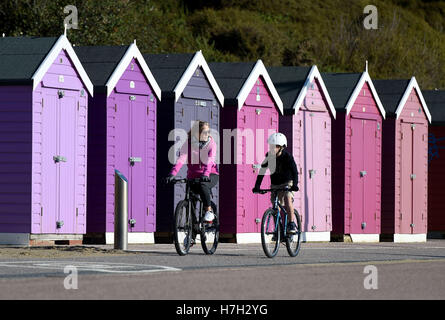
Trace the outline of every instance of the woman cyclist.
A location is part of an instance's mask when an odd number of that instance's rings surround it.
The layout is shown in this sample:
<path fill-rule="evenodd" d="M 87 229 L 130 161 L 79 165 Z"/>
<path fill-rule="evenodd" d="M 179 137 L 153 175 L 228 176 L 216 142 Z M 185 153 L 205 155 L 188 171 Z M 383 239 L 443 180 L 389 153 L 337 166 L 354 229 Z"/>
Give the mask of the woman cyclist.
<path fill-rule="evenodd" d="M 180 150 L 180 154 L 167 179 L 167 182 L 171 182 L 177 174 L 185 162 L 187 162 L 187 179 L 201 178 L 201 182 L 190 187 L 192 191 L 200 195 L 205 212 L 204 219 L 204 223 L 212 223 L 215 217 L 211 205 L 211 189 L 218 183 L 219 177 L 219 173 L 215 162 L 217 151 L 217 146 L 214 140 L 210 135 L 210 128 L 209 123 L 202 121 L 196 121 L 192 128 L 188 134 L 188 138 L 182 146 Z"/>

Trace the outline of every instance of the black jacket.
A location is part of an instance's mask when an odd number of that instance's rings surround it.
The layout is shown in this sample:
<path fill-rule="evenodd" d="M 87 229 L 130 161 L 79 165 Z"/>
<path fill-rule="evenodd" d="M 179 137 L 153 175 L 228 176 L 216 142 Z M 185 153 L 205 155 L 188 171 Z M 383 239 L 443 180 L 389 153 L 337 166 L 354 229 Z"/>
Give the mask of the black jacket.
<path fill-rule="evenodd" d="M 296 188 L 298 185 L 298 172 L 296 164 L 293 157 L 290 153 L 285 150 L 283 150 L 280 156 L 276 157 L 276 166 L 274 171 L 271 175 L 271 184 L 278 185 L 293 181 L 293 188 Z M 255 187 L 260 188 L 261 183 L 264 177 L 264 174 L 268 168 L 271 172 L 273 168 L 274 170 L 272 162 L 269 168 L 268 157 L 268 153 L 266 153 L 266 158 L 261 165 L 260 171 L 256 181 Z"/>

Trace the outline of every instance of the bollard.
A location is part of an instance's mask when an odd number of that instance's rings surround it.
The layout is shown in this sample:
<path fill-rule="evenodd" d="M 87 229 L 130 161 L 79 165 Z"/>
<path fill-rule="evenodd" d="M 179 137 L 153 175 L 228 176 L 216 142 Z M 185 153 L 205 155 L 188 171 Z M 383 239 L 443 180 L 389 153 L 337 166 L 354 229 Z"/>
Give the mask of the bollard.
<path fill-rule="evenodd" d="M 128 238 L 128 197 L 128 181 L 124 175 L 117 170 L 115 170 L 115 201 L 114 224 L 114 248 L 116 249 L 127 250 Z"/>

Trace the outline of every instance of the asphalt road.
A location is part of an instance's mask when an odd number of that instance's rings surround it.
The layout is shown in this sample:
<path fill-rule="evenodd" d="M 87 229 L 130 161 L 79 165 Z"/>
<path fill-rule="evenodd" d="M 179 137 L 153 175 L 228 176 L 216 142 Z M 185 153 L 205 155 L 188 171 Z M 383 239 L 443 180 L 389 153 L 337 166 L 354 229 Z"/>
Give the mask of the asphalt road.
<path fill-rule="evenodd" d="M 281 247 L 278 256 L 273 259 L 265 257 L 260 244 L 244 245 L 222 243 L 213 257 L 204 255 L 199 245 L 195 245 L 188 256 L 181 257 L 176 254 L 173 245 L 166 244 L 144 245 L 129 245 L 129 252 L 108 252 L 111 246 L 94 246 L 101 250 L 85 255 L 82 248 L 66 254 L 54 254 L 51 249 L 30 250 L 26 253 L 0 250 L 0 299 L 205 299 L 292 299 L 445 299 L 445 240 L 430 240 L 426 243 L 410 244 L 380 243 L 376 244 L 338 243 L 303 243 L 300 253 L 296 258 L 288 257 L 285 246 Z"/>

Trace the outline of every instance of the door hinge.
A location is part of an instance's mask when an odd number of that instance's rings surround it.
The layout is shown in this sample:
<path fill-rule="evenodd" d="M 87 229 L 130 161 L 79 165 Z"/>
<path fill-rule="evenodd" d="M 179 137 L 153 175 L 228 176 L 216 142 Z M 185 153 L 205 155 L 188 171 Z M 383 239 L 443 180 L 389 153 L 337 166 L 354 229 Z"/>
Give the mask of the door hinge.
<path fill-rule="evenodd" d="M 211 111 L 211 119 L 213 119 L 213 111 Z"/>
<path fill-rule="evenodd" d="M 350 128 L 351 132 L 350 136 L 353 136 L 353 129 L 351 127 L 351 130 Z"/>
<path fill-rule="evenodd" d="M 41 211 L 40 215 L 43 216 L 43 206 L 41 207 Z"/>
<path fill-rule="evenodd" d="M 147 216 L 149 216 L 149 207 L 147 207 Z"/>
<path fill-rule="evenodd" d="M 79 112 L 80 107 L 80 103 L 78 100 L 77 105 L 77 109 Z"/>
<path fill-rule="evenodd" d="M 181 115 L 182 113 L 182 117 L 184 117 L 184 108 L 182 108 Z"/>
<path fill-rule="evenodd" d="M 114 108 L 116 113 L 117 111 L 117 104 L 116 103 Z"/>
<path fill-rule="evenodd" d="M 44 106 L 44 99 L 42 97 L 42 110 Z"/>
<path fill-rule="evenodd" d="M 271 119 L 270 123 L 272 127 L 273 124 L 273 118 L 271 116 L 270 121 Z"/>
<path fill-rule="evenodd" d="M 149 106 L 147 106 L 147 115 L 149 115 Z"/>
<path fill-rule="evenodd" d="M 401 139 L 405 138 L 404 137 L 404 134 L 402 132 L 401 134 Z"/>
<path fill-rule="evenodd" d="M 78 212 L 79 212 L 78 208 L 76 208 L 76 218 L 78 216 Z"/>

